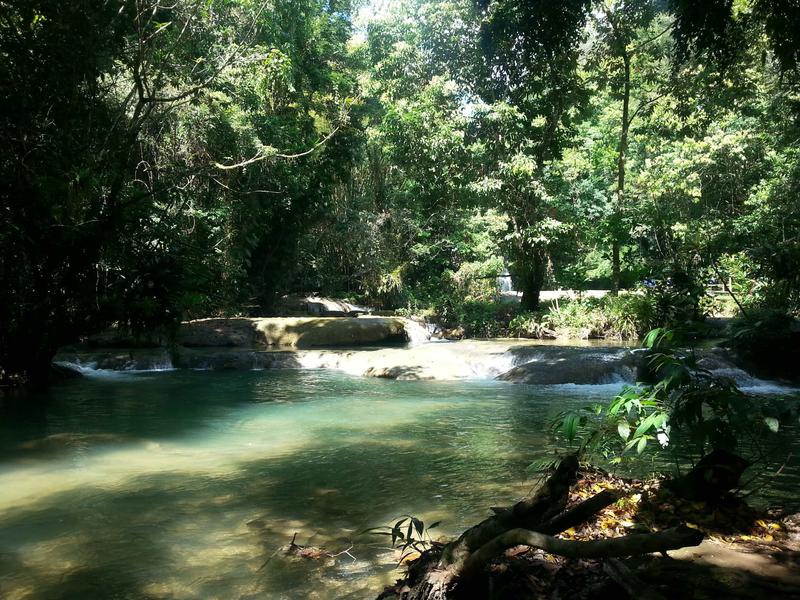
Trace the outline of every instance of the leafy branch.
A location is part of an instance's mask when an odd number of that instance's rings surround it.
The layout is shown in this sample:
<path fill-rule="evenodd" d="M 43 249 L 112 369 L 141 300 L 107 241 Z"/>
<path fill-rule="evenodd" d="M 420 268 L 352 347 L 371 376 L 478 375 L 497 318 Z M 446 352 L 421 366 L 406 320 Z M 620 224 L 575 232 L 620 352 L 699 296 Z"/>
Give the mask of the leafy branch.
<path fill-rule="evenodd" d="M 414 552 L 422 553 L 430 548 L 432 543 L 429 531 L 439 526 L 441 522 L 437 521 L 427 526 L 421 519 L 410 515 L 405 515 L 391 526 L 381 526 L 366 529 L 361 533 L 390 537 L 392 549 L 396 547 L 400 550 L 401 555 L 397 563 L 400 564 Z"/>
<path fill-rule="evenodd" d="M 599 454 L 614 464 L 622 462 L 628 453 L 643 454 L 648 447 L 658 451 L 675 448 L 674 435 L 680 433 L 682 441 L 688 441 L 698 458 L 718 449 L 734 452 L 741 449 L 748 440 L 760 457 L 764 456 L 759 450 L 769 434 L 779 432 L 780 418 L 767 401 L 756 402 L 739 388 L 732 379 L 716 375 L 700 366 L 693 351 L 683 352 L 676 347 L 677 333 L 671 330 L 655 329 L 646 336 L 643 344 L 649 351 L 647 363 L 650 372 L 656 379 L 655 383 L 627 386 L 608 405 L 594 404 L 580 410 L 561 413 L 552 423 L 552 429 L 571 446 L 578 443 L 580 453 Z"/>

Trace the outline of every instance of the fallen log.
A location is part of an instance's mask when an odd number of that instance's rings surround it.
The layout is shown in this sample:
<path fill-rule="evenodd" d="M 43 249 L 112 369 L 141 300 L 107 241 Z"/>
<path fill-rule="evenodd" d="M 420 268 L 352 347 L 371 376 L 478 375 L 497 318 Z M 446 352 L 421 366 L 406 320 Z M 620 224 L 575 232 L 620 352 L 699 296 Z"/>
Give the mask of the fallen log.
<path fill-rule="evenodd" d="M 498 536 L 471 554 L 464 564 L 459 574 L 460 578 L 467 579 L 482 571 L 486 564 L 507 549 L 522 545 L 539 548 L 549 553 L 571 558 L 588 558 L 595 559 L 637 555 L 655 552 L 662 552 L 688 546 L 698 546 L 705 536 L 701 531 L 684 526 L 680 526 L 659 532 L 643 534 L 633 534 L 617 538 L 586 541 L 574 541 L 561 539 L 538 532 L 519 528 L 510 530 Z"/>
<path fill-rule="evenodd" d="M 417 561 L 410 564 L 406 578 L 384 594 L 393 594 L 407 600 L 444 600 L 454 598 L 479 597 L 479 590 L 483 589 L 480 579 L 488 563 L 509 548 L 524 545 L 540 548 L 550 553 L 575 558 L 606 558 L 659 552 L 699 544 L 703 537 L 702 532 L 682 526 L 656 533 L 630 535 L 619 538 L 588 541 L 569 541 L 552 537 L 556 534 L 585 522 L 625 494 L 616 490 L 604 490 L 566 510 L 570 489 L 577 479 L 578 461 L 574 454 L 562 460 L 554 472 L 533 495 L 509 507 L 493 508 L 494 514 L 475 526 L 466 530 L 460 537 L 442 548 L 431 548 Z"/>

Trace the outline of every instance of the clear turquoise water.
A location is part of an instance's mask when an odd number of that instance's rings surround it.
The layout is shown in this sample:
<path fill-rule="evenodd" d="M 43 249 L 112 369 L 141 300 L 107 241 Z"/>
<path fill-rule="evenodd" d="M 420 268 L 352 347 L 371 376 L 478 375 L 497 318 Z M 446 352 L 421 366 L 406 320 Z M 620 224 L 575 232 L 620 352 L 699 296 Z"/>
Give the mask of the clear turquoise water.
<path fill-rule="evenodd" d="M 97 598 L 371 598 L 398 576 L 395 553 L 382 538 L 358 534 L 409 512 L 429 522 L 442 520 L 441 534 L 453 534 L 486 515 L 486 507 L 513 501 L 534 485 L 526 466 L 552 452 L 547 423 L 562 409 L 612 397 L 620 386 L 528 386 L 486 381 L 456 382 L 413 382 L 350 377 L 323 371 L 177 371 L 138 374 L 120 373 L 67 382 L 38 397 L 7 398 L 0 403 L 0 599 Z M 297 532 L 297 541 L 324 547 L 333 554 L 353 546 L 349 553 L 319 561 L 292 560 L 274 553 Z M 780 482 L 791 490 L 797 474 L 792 466 Z"/>

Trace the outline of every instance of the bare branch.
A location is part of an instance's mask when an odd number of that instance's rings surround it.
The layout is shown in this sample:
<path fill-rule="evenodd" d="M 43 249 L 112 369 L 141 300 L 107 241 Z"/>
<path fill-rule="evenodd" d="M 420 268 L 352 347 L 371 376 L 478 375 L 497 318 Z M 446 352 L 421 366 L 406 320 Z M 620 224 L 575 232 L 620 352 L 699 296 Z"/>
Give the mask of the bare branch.
<path fill-rule="evenodd" d="M 229 165 L 218 163 L 214 163 L 215 167 L 221 170 L 230 170 L 245 167 L 258 162 L 271 158 L 278 158 L 290 160 L 304 157 L 311 154 L 331 139 L 340 129 L 342 125 L 337 125 L 326 137 L 319 141 L 306 151 L 294 154 L 286 154 L 282 153 L 268 154 L 259 153 L 251 158 L 241 162 Z"/>
<path fill-rule="evenodd" d="M 632 113 L 627 122 L 627 125 L 630 126 L 633 122 L 642 109 L 653 104 L 663 97 L 667 96 L 669 92 L 662 92 L 651 98 L 645 101 L 639 103 L 635 111 Z"/>
<path fill-rule="evenodd" d="M 675 25 L 673 22 L 663 30 L 657 34 L 641 42 L 632 48 L 630 51 L 631 54 L 634 54 L 643 48 L 660 38 L 667 33 L 673 29 Z"/>
<path fill-rule="evenodd" d="M 234 193 L 241 194 L 270 194 L 279 195 L 285 192 L 277 190 L 246 190 L 236 189 L 232 188 L 224 183 L 213 177 L 210 178 L 217 184 L 225 189 Z"/>

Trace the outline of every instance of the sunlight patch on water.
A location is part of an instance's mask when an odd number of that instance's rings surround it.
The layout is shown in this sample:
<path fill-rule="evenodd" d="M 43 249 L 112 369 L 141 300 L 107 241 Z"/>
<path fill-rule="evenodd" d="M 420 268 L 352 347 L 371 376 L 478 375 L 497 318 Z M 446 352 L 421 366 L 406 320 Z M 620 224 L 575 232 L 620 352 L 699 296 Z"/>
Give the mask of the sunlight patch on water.
<path fill-rule="evenodd" d="M 370 432 L 389 423 L 398 428 L 414 423 L 426 414 L 450 406 L 445 402 L 429 402 L 412 404 L 383 401 L 359 401 L 343 402 L 323 399 L 318 402 L 266 405 L 256 405 L 241 412 L 233 423 L 226 422 L 221 430 L 213 430 L 185 437 L 180 443 L 147 441 L 120 447 L 101 448 L 78 457 L 74 455 L 40 464 L 31 463 L 24 469 L 5 469 L 0 465 L 0 511 L 54 494 L 81 487 L 111 488 L 125 485 L 127 480 L 144 474 L 163 473 L 223 475 L 236 470 L 239 463 L 252 459 L 265 459 L 270 457 L 301 456 L 306 446 L 324 441 L 325 437 L 335 438 L 364 431 L 363 439 L 374 437 Z"/>

